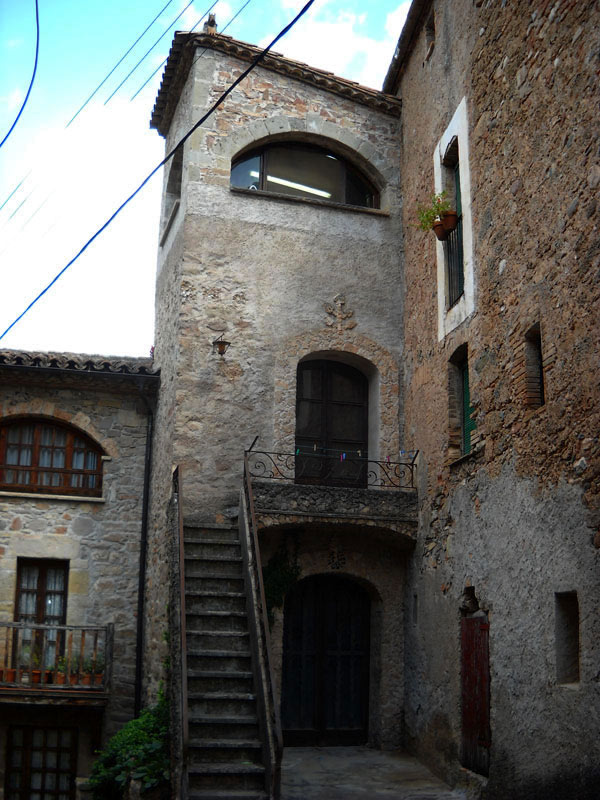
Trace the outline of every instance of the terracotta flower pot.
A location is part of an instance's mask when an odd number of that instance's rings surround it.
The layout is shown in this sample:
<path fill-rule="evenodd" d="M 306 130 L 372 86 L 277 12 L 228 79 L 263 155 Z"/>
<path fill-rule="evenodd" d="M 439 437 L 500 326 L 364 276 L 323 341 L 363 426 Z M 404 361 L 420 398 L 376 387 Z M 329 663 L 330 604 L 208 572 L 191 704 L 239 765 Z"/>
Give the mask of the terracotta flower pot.
<path fill-rule="evenodd" d="M 78 685 L 79 682 L 77 673 L 71 673 L 69 676 L 69 684 L 72 685 Z"/>
<path fill-rule="evenodd" d="M 31 672 L 31 680 L 33 684 L 39 684 L 41 681 L 41 670 L 37 669 L 33 669 Z"/>
<path fill-rule="evenodd" d="M 102 685 L 104 678 L 104 673 L 96 673 L 94 676 L 94 684 L 97 685 Z"/>
<path fill-rule="evenodd" d="M 447 239 L 448 233 L 445 228 L 443 222 L 440 220 L 436 220 L 433 224 L 433 229 L 436 236 L 438 240 L 443 241 Z"/>
<path fill-rule="evenodd" d="M 445 231 L 448 233 L 452 232 L 456 227 L 458 223 L 458 214 L 454 211 L 447 211 L 442 216 L 442 223 Z"/>
<path fill-rule="evenodd" d="M 91 673 L 83 673 L 81 676 L 81 684 L 86 685 L 91 685 L 92 677 Z"/>
<path fill-rule="evenodd" d="M 55 684 L 59 684 L 64 685 L 66 682 L 66 676 L 65 672 L 55 671 L 53 675 L 53 683 Z"/>
<path fill-rule="evenodd" d="M 5 668 L 4 671 L 4 681 L 8 683 L 16 683 L 16 669 L 12 668 Z"/>

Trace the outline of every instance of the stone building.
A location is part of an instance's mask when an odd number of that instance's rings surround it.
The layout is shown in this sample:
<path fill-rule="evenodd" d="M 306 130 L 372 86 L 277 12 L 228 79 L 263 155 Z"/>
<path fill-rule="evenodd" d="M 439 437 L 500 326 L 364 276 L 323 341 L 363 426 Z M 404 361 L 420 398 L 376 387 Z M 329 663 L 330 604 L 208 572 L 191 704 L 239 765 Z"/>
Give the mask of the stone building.
<path fill-rule="evenodd" d="M 599 146 L 596 125 L 598 3 L 429 2 L 414 0 L 381 94 L 271 53 L 176 153 L 165 181 L 157 286 L 157 358 L 163 376 L 157 450 L 181 467 L 177 498 L 183 532 L 181 572 L 186 582 L 190 797 L 219 787 L 258 787 L 273 778 L 278 730 L 269 730 L 269 713 L 280 707 L 284 743 L 366 741 L 378 747 L 407 747 L 449 782 L 490 798 L 593 797 L 600 781 L 589 710 L 597 708 L 598 497 L 597 314 Z M 206 29 L 203 34 L 177 34 L 151 120 L 170 149 L 256 56 L 259 49 Z M 266 606 L 271 615 L 271 666 L 255 679 L 256 708 L 241 700 L 252 684 L 234 684 L 246 663 L 233 652 L 249 652 L 245 617 L 231 623 L 226 611 L 243 573 L 235 564 L 242 451 L 248 449 L 239 521 L 250 608 Z M 443 190 L 459 214 L 455 228 L 441 240 L 416 228 L 416 207 Z M 227 739 L 244 736 L 225 720 L 264 713 L 263 758 L 245 749 L 245 776 Z M 166 476 L 155 472 L 154 513 L 156 584 L 165 583 Z M 158 598 L 148 627 L 147 652 L 156 648 L 167 615 Z M 252 528 L 257 533 L 266 586 L 264 605 L 253 573 Z M 265 661 L 265 628 L 259 617 L 249 642 Z"/>
<path fill-rule="evenodd" d="M 599 3 L 568 0 L 414 0 L 381 93 L 271 52 L 176 152 L 165 171 L 157 276 L 155 361 L 99 365 L 81 357 L 32 360 L 14 353 L 3 355 L 7 382 L 0 428 L 26 416 L 70 424 L 106 462 L 102 497 L 39 497 L 9 488 L 1 494 L 4 583 L 0 612 L 13 621 L 16 577 L 25 558 L 69 560 L 68 625 L 114 624 L 115 654 L 110 692 L 103 692 L 105 730 L 117 722 L 113 691 L 124 690 L 123 718 L 131 715 L 136 690 L 149 702 L 162 679 L 170 682 L 175 797 L 276 797 L 282 743 L 348 744 L 407 749 L 468 796 L 498 800 L 592 800 L 598 792 L 599 511 L 598 317 L 600 144 L 597 129 Z M 260 53 L 259 48 L 220 34 L 209 24 L 202 33 L 176 33 L 151 121 L 170 150 Z M 443 190 L 457 213 L 440 238 L 417 227 L 416 207 Z M 34 694 L 34 685 L 0 688 L 0 700 Z M 146 471 L 149 411 L 153 423 L 151 475 Z M 143 614 L 134 624 L 141 570 Z M 89 734 L 80 733 L 80 757 L 85 764 Z M 94 590 L 83 583 L 89 567 Z"/>
<path fill-rule="evenodd" d="M 86 781 L 96 749 L 140 708 L 139 671 L 141 667 L 139 577 L 145 537 L 151 427 L 158 378 L 149 359 L 112 359 L 66 354 L 0 352 L 0 774 L 0 798 L 74 798 L 75 786 Z"/>

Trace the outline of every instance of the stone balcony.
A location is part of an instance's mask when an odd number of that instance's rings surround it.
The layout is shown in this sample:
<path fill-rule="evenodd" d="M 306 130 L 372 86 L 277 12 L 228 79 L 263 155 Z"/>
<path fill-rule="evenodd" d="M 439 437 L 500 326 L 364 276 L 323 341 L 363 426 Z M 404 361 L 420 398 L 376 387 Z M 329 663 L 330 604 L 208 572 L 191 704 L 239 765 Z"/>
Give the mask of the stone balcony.
<path fill-rule="evenodd" d="M 417 492 L 414 486 L 414 457 L 406 462 L 378 462 L 359 459 L 325 459 L 312 455 L 251 452 L 247 454 L 257 524 L 260 529 L 283 525 L 340 526 L 369 529 L 372 535 L 377 531 L 396 540 L 400 546 L 409 547 L 414 545 L 418 516 Z"/>

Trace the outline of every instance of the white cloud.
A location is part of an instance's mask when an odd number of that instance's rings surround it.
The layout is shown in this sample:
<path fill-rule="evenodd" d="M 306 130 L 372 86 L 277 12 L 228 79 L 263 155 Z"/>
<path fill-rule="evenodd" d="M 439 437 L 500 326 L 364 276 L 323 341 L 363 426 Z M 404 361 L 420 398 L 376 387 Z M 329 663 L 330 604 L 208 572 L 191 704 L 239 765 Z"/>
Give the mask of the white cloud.
<path fill-rule="evenodd" d="M 390 62 L 410 4 L 409 0 L 387 15 L 381 37 L 376 38 L 364 34 L 360 29 L 365 25 L 367 17 L 365 13 L 357 14 L 346 10 L 323 14 L 327 2 L 313 6 L 302 20 L 276 46 L 278 51 L 289 57 L 329 71 L 374 88 L 380 88 Z M 299 0 L 281 0 L 282 8 L 298 9 L 304 4 Z M 270 41 L 268 36 L 261 43 L 263 47 Z"/>
<path fill-rule="evenodd" d="M 10 39 L 5 41 L 5 47 L 11 49 L 21 46 L 23 44 L 24 40 L 23 38 L 17 38 L 15 39 Z"/>

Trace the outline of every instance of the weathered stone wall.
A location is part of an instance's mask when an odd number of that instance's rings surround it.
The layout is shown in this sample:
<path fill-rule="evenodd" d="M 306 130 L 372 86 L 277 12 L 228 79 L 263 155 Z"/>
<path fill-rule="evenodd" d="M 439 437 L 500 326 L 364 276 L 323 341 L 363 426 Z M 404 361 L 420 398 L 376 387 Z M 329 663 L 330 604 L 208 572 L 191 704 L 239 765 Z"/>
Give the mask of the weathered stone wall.
<path fill-rule="evenodd" d="M 417 622 L 406 624 L 406 735 L 414 750 L 445 776 L 457 778 L 460 736 L 459 602 L 464 587 L 471 584 L 490 621 L 492 743 L 488 798 L 591 797 L 597 784 L 598 743 L 589 739 L 589 710 L 598 703 L 598 621 L 598 477 L 600 466 L 597 352 L 600 260 L 597 201 L 600 173 L 597 117 L 599 4 L 595 2 L 435 2 L 435 47 L 427 60 L 427 34 L 420 30 L 398 89 L 403 101 L 402 173 L 404 200 L 404 247 L 406 255 L 405 402 L 407 446 L 419 448 L 421 526 L 408 583 L 418 605 Z M 474 251 L 475 312 L 438 343 L 436 238 L 413 228 L 415 206 L 433 193 L 433 151 L 463 97 L 467 99 Z M 475 455 L 458 464 L 448 464 L 449 425 L 448 360 L 458 346 L 468 344 L 471 397 L 480 441 Z M 556 684 L 554 592 L 577 591 L 580 610 L 581 678 L 575 689 Z M 546 403 L 534 411 L 525 401 L 523 389 L 524 333 L 540 322 L 546 393 Z"/>
<path fill-rule="evenodd" d="M 294 416 L 297 360 L 313 352 L 332 357 L 343 350 L 342 360 L 362 359 L 371 371 L 373 395 L 378 411 L 375 448 L 394 459 L 400 447 L 398 415 L 399 331 L 402 317 L 401 272 L 398 244 L 398 122 L 395 118 L 259 67 L 209 120 L 185 143 L 181 221 L 184 237 L 179 286 L 181 305 L 175 324 L 178 351 L 173 438 L 174 459 L 185 468 L 184 506 L 187 515 L 217 521 L 236 510 L 243 451 L 258 433 L 261 448 L 292 447 L 287 421 Z M 233 191 L 228 186 L 232 158 L 241 150 L 271 136 L 328 144 L 372 174 L 382 191 L 383 211 L 362 211 Z M 168 135 L 168 145 L 174 143 L 236 77 L 245 65 L 233 57 L 207 50 L 193 66 Z M 176 290 L 177 279 L 161 277 L 156 307 L 165 307 Z M 325 310 L 339 294 L 345 294 L 345 311 L 354 311 L 353 316 L 342 321 Z M 210 342 L 223 332 L 232 345 L 223 358 L 214 353 Z M 164 345 L 160 311 L 157 354 L 174 348 Z M 163 254 L 159 273 L 176 268 Z"/>
<path fill-rule="evenodd" d="M 27 414 L 42 416 L 75 425 L 98 443 L 106 452 L 102 498 L 78 499 L 41 498 L 35 494 L 16 496 L 0 492 L 0 620 L 14 620 L 17 558 L 54 558 L 69 561 L 67 624 L 98 626 L 114 623 L 114 642 L 112 682 L 104 729 L 107 737 L 133 716 L 138 588 L 147 412 L 145 403 L 131 381 L 114 378 L 28 376 L 13 372 L 3 375 L 0 393 L 0 419 Z"/>

